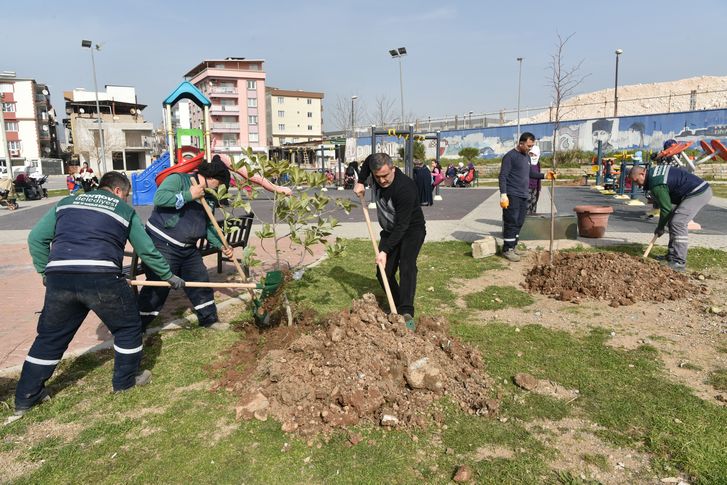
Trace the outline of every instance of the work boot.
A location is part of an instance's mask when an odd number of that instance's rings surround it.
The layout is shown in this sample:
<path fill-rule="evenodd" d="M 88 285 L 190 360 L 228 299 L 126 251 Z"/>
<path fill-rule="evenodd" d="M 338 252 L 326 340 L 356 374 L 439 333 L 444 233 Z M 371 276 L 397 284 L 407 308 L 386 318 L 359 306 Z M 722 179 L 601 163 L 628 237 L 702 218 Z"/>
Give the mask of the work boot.
<path fill-rule="evenodd" d="M 518 254 L 517 255 L 514 249 L 508 249 L 510 250 L 503 251 L 502 256 L 506 259 L 512 262 L 518 262 L 522 259 L 521 258 Z"/>
<path fill-rule="evenodd" d="M 226 322 L 222 322 L 218 321 L 208 326 L 203 326 L 202 328 L 218 331 L 222 331 L 229 330 L 230 328 L 230 324 Z"/>
<path fill-rule="evenodd" d="M 31 409 L 36 406 L 44 402 L 50 401 L 51 397 L 48 395 L 46 390 L 44 388 L 43 392 L 43 396 L 30 407 L 28 408 L 16 408 L 15 413 L 14 411 L 14 416 L 21 417 Z"/>
<path fill-rule="evenodd" d="M 414 319 L 411 315 L 407 313 L 402 315 L 405 321 L 405 325 L 408 330 L 415 331 L 416 329 L 416 323 Z"/>
<path fill-rule="evenodd" d="M 152 375 L 151 371 L 149 370 L 143 370 L 142 372 L 135 377 L 135 385 L 138 386 L 142 386 L 146 385 L 150 382 Z"/>
<path fill-rule="evenodd" d="M 686 271 L 686 264 L 684 263 L 679 263 L 671 261 L 667 264 L 670 269 L 671 269 L 676 272 L 683 273 Z"/>

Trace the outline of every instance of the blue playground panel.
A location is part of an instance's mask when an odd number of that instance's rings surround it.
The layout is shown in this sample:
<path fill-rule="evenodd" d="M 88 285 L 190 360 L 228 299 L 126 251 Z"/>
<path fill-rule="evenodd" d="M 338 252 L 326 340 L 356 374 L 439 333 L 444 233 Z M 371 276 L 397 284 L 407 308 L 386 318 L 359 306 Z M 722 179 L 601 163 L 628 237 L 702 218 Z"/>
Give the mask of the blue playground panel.
<path fill-rule="evenodd" d="M 132 204 L 135 206 L 148 205 L 152 205 L 155 193 L 157 188 L 155 179 L 158 174 L 170 166 L 170 161 L 169 152 L 165 152 L 145 170 L 139 174 L 133 173 L 131 178 L 132 188 Z"/>

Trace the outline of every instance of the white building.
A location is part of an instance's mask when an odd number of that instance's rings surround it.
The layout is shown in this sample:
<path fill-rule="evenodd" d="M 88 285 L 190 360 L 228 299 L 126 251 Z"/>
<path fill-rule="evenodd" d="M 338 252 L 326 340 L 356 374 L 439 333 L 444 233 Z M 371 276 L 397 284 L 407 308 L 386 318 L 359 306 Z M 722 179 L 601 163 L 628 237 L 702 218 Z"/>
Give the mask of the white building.
<path fill-rule="evenodd" d="M 4 160 L 9 155 L 14 165 L 22 165 L 27 161 L 50 157 L 57 158 L 59 149 L 56 133 L 56 115 L 50 101 L 50 92 L 48 86 L 33 79 L 23 78 L 18 78 L 14 72 L 5 71 L 0 74 L 0 101 L 3 115 L 6 144 L 0 144 L 0 159 Z"/>
<path fill-rule="evenodd" d="M 322 103 L 324 93 L 296 90 L 286 90 L 270 87 L 266 89 L 266 107 L 268 127 L 268 147 L 279 147 L 287 143 L 299 143 L 322 139 L 323 120 L 322 115 L 323 110 Z"/>
<path fill-rule="evenodd" d="M 152 123 L 144 121 L 142 111 L 146 106 L 138 103 L 134 87 L 106 85 L 106 92 L 98 92 L 98 98 L 101 114 L 99 123 L 96 105 L 96 93 L 78 89 L 64 93 L 68 118 L 63 120 L 66 130 L 66 137 L 79 163 L 87 162 L 96 172 L 104 172 L 100 162 L 102 158 L 105 162 L 105 170 L 130 171 L 145 169 L 151 161 L 151 156 L 155 141 Z M 103 128 L 104 144 L 103 158 L 100 128 Z"/>

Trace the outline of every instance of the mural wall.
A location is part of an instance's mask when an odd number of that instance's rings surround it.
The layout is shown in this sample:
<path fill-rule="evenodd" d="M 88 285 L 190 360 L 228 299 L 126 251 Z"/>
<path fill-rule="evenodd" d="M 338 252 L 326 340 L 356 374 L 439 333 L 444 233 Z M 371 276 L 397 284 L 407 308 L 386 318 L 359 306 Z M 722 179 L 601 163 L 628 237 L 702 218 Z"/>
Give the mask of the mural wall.
<path fill-rule="evenodd" d="M 661 149 L 664 141 L 671 138 L 681 141 L 698 141 L 705 138 L 727 139 L 727 109 L 718 109 L 651 115 L 631 116 L 562 122 L 557 141 L 558 150 L 573 150 L 596 151 L 599 139 L 605 152 L 612 151 L 636 149 L 657 151 Z M 517 126 L 504 126 L 441 132 L 440 156 L 455 158 L 462 148 L 475 147 L 479 149 L 481 158 L 499 158 L 516 145 Z M 534 134 L 543 153 L 553 152 L 553 123 L 521 125 L 521 132 L 528 131 Z M 369 137 L 347 140 L 346 161 L 361 160 L 371 153 L 371 141 Z M 377 137 L 376 151 L 396 157 L 398 149 L 404 145 L 404 139 L 390 136 Z M 427 158 L 434 158 L 436 145 L 434 141 L 426 140 Z"/>

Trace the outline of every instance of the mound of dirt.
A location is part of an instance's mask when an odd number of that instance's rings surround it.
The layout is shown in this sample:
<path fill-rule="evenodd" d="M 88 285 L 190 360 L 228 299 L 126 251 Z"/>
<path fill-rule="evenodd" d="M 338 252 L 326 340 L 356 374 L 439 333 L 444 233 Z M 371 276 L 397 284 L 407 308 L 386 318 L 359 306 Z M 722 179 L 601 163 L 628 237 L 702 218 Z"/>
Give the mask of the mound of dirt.
<path fill-rule="evenodd" d="M 559 300 L 576 302 L 582 298 L 586 298 L 610 301 L 611 306 L 631 305 L 639 301 L 654 301 L 658 302 L 680 299 L 695 295 L 701 291 L 691 283 L 686 275 L 677 273 L 653 261 L 621 253 L 609 252 L 599 253 L 556 253 L 552 266 L 548 263 L 547 254 L 543 255 L 539 263 L 527 273 L 524 286 L 530 291 L 551 296 Z"/>
<path fill-rule="evenodd" d="M 223 386 L 243 395 L 237 410 L 237 418 L 266 420 L 270 415 L 281 422 L 283 431 L 311 435 L 362 422 L 388 427 L 422 427 L 442 417 L 432 404 L 445 395 L 467 412 L 473 414 L 494 414 L 500 405 L 491 395 L 491 381 L 484 373 L 479 351 L 448 337 L 445 320 L 420 316 L 415 332 L 408 330 L 402 317 L 398 315 L 387 316 L 378 306 L 373 294 L 367 294 L 360 300 L 354 300 L 351 308 L 329 318 L 327 324 L 300 335 L 283 348 L 271 350 L 260 358 L 251 376 L 234 386 L 229 381 Z"/>

